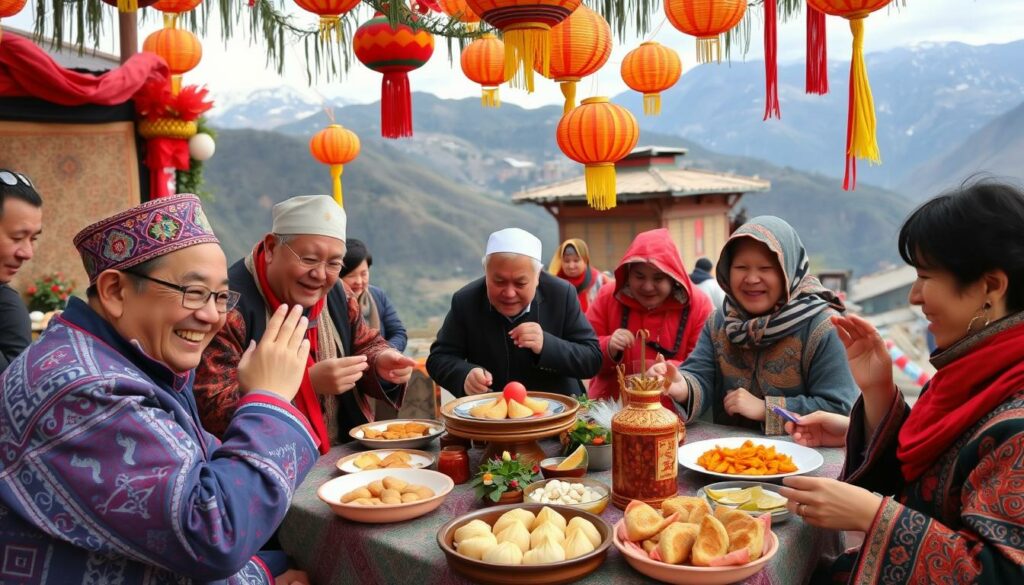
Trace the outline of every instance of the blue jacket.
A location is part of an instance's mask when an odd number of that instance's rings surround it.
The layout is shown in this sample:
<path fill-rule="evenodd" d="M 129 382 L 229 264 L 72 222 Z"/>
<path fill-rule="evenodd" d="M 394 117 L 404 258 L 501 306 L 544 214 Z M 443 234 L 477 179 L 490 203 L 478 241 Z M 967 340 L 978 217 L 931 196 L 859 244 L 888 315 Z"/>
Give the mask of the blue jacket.
<path fill-rule="evenodd" d="M 381 323 L 380 333 L 390 345 L 399 351 L 404 352 L 408 339 L 406 330 L 396 310 L 389 300 L 386 293 L 376 286 L 370 285 L 369 290 L 376 304 Z"/>

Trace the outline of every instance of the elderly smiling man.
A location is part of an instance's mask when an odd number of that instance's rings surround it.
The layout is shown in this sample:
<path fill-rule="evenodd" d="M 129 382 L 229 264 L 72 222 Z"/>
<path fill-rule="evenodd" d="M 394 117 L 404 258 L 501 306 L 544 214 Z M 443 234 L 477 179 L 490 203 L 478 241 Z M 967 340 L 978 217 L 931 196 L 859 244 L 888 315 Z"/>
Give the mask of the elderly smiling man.
<path fill-rule="evenodd" d="M 599 371 L 602 359 L 596 335 L 583 314 L 574 288 L 565 281 L 542 271 L 540 239 L 520 228 L 509 228 L 490 234 L 484 258 L 485 276 L 468 284 L 453 295 L 451 308 L 431 348 L 426 368 L 433 379 L 457 396 L 500 390 L 510 381 L 520 381 L 529 390 L 578 395 L 583 389 L 580 379 L 592 377 Z"/>
<path fill-rule="evenodd" d="M 227 262 L 195 196 L 179 195 L 148 202 L 88 227 L 74 238 L 89 277 L 88 302 L 74 298 L 35 343 L 2 376 L 0 435 L 0 583 L 55 585 L 114 583 L 123 585 L 190 582 L 248 584 L 307 581 L 287 569 L 283 553 L 257 553 L 282 520 L 294 490 L 317 459 L 316 444 L 305 417 L 289 404 L 298 387 L 309 347 L 303 337 L 307 324 L 299 309 L 280 308 L 274 315 L 260 344 L 249 350 L 237 369 L 244 397 L 227 426 L 222 444 L 201 428 L 192 391 L 193 367 L 239 297 L 227 288 Z"/>
<path fill-rule="evenodd" d="M 246 347 L 263 336 L 268 317 L 281 303 L 301 305 L 306 311 L 311 325 L 307 336 L 312 348 L 295 404 L 309 419 L 321 443 L 321 452 L 325 454 L 331 445 L 347 441 L 349 429 L 375 419 L 368 397 L 380 399 L 398 409 L 415 362 L 389 346 L 378 330 L 367 327 L 355 295 L 339 280 L 346 249 L 346 213 L 329 195 L 296 196 L 274 206 L 272 231 L 256 245 L 251 255 L 235 263 L 229 271 L 231 287 L 243 295 L 237 308 L 228 314 L 226 324 L 207 350 L 197 374 L 196 395 L 204 425 L 216 434 L 224 430 L 239 399 L 236 365 Z M 384 391 L 379 380 L 401 385 Z"/>

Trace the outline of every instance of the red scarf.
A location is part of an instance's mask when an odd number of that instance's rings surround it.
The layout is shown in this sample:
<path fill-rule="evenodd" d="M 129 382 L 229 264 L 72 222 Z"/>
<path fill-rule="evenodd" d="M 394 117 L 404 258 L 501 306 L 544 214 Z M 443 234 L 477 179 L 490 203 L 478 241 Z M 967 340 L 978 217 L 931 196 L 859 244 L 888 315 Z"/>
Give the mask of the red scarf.
<path fill-rule="evenodd" d="M 319 301 L 310 308 L 308 316 L 310 326 L 307 332 L 307 338 L 310 343 L 310 350 L 306 367 L 299 390 L 293 401 L 295 405 L 308 419 L 319 442 L 319 450 L 321 454 L 325 454 L 329 451 L 330 447 L 326 425 L 318 399 L 309 377 L 309 370 L 315 363 L 314 357 L 318 348 L 317 325 L 319 316 L 326 303 L 326 297 L 322 297 Z M 282 303 L 277 299 L 270 286 L 266 276 L 266 261 L 264 244 L 260 243 L 254 252 L 253 262 L 260 288 L 272 314 Z"/>
<path fill-rule="evenodd" d="M 922 475 L 969 428 L 1012 395 L 1024 388 L 1024 324 L 1018 324 L 981 342 L 967 354 L 940 368 L 921 397 L 912 409 L 899 434 L 897 453 L 905 480 L 913 481 Z"/>
<path fill-rule="evenodd" d="M 589 291 L 596 283 L 600 276 L 594 268 L 586 265 L 584 271 L 577 277 L 569 277 L 560 269 L 557 276 L 567 281 L 576 289 L 582 312 L 585 314 L 589 307 Z M 590 276 L 589 283 L 587 281 L 587 276 Z"/>

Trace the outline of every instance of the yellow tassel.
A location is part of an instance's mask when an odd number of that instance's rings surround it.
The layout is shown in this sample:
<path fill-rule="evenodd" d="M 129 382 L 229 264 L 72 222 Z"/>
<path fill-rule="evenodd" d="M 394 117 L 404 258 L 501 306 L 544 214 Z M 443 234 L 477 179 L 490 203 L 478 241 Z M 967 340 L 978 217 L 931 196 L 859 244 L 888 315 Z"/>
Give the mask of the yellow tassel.
<path fill-rule="evenodd" d="M 576 88 L 577 84 L 576 81 L 566 81 L 561 83 L 560 84 L 560 88 L 565 99 L 563 109 L 563 115 L 570 113 L 576 106 Z"/>
<path fill-rule="evenodd" d="M 503 40 L 505 48 L 505 74 L 510 80 L 510 86 L 523 89 L 530 93 L 534 92 L 534 68 L 535 56 L 539 53 L 541 57 L 541 72 L 545 77 L 549 77 L 550 67 L 550 27 L 539 23 L 514 24 L 503 32 Z"/>
<path fill-rule="evenodd" d="M 117 7 L 120 13 L 130 13 L 138 11 L 138 4 L 137 0 L 117 0 Z"/>
<path fill-rule="evenodd" d="M 329 42 L 332 40 L 332 33 L 339 44 L 341 41 L 340 17 L 336 16 L 331 16 L 321 16 L 319 23 L 319 35 L 322 40 Z"/>
<path fill-rule="evenodd" d="M 501 104 L 499 94 L 499 87 L 494 87 L 492 88 L 483 88 L 482 95 L 482 106 L 485 107 L 495 108 L 500 107 Z"/>
<path fill-rule="evenodd" d="M 172 95 L 176 96 L 180 93 L 182 82 L 182 75 L 171 75 L 171 89 Z"/>
<path fill-rule="evenodd" d="M 851 75 L 853 87 L 852 95 L 853 103 L 851 110 L 853 114 L 851 122 L 851 140 L 848 154 L 854 157 L 865 159 L 875 164 L 881 164 L 881 159 L 876 137 L 876 119 L 873 98 L 867 73 L 863 50 L 864 22 L 863 18 L 849 20 L 853 36 L 853 56 L 851 66 Z"/>
<path fill-rule="evenodd" d="M 178 21 L 179 15 L 178 13 L 164 13 L 163 17 L 164 25 L 164 29 L 176 29 Z"/>
<path fill-rule="evenodd" d="M 333 183 L 333 197 L 339 206 L 343 207 L 343 197 L 341 177 L 343 172 L 343 165 L 339 164 L 332 164 L 330 167 L 330 171 Z"/>
<path fill-rule="evenodd" d="M 467 32 L 475 32 L 478 30 L 480 25 L 478 20 L 478 22 L 468 23 L 465 24 L 465 28 Z"/>
<path fill-rule="evenodd" d="M 597 163 L 585 165 L 585 179 L 588 205 L 597 210 L 608 210 L 616 207 L 616 175 L 614 163 Z"/>
<path fill-rule="evenodd" d="M 697 63 L 709 63 L 713 61 L 721 63 L 721 44 L 718 35 L 710 37 L 705 37 L 697 38 L 696 43 Z"/>
<path fill-rule="evenodd" d="M 651 94 L 644 94 L 644 114 L 648 116 L 658 116 L 661 112 L 661 104 L 660 93 L 655 93 Z"/>

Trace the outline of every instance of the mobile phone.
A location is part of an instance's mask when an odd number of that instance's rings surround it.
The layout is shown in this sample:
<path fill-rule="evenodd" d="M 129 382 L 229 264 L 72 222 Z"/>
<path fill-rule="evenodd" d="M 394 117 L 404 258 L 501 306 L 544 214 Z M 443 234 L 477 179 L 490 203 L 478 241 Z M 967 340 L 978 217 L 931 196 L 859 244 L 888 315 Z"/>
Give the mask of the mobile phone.
<path fill-rule="evenodd" d="M 772 406 L 771 411 L 778 416 L 783 419 L 787 421 L 791 422 L 795 424 L 801 424 L 801 420 L 794 414 L 778 406 Z"/>

